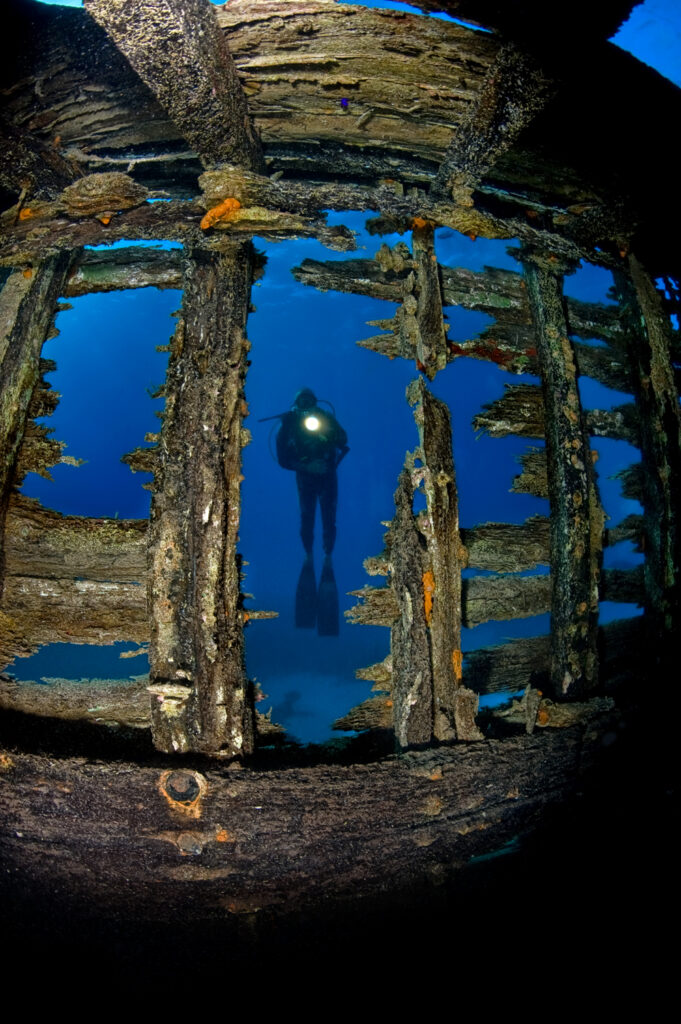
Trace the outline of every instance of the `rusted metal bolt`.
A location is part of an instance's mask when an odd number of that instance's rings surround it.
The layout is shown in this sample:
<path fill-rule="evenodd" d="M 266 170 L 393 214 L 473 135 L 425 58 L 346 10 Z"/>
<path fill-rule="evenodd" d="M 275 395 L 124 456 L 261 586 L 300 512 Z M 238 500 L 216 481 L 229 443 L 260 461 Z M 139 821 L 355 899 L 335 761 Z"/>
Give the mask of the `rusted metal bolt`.
<path fill-rule="evenodd" d="M 166 793 L 174 800 L 185 803 L 190 803 L 198 797 L 200 792 L 200 787 L 198 782 L 194 775 L 186 771 L 174 771 L 168 777 L 165 784 Z"/>

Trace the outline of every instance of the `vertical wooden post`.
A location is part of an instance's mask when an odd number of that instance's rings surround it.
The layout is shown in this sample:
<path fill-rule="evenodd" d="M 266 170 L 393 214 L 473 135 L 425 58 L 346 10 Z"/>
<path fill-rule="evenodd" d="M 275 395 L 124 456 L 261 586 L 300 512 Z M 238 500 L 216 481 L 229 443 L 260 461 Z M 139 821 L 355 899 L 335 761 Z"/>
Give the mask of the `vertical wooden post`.
<path fill-rule="evenodd" d="M 391 632 L 392 674 L 391 692 L 394 705 L 394 725 L 397 744 L 403 747 L 435 741 L 483 739 L 475 723 L 478 701 L 476 694 L 462 686 L 461 619 L 463 551 L 459 536 L 458 505 L 452 450 L 450 415 L 446 405 L 432 395 L 421 377 L 410 384 L 407 393 L 419 432 L 420 446 L 408 460 L 395 496 L 396 514 L 391 527 L 391 584 L 401 613 Z M 413 513 L 414 488 L 423 485 L 427 509 L 416 518 Z"/>
<path fill-rule="evenodd" d="M 395 497 L 396 512 L 391 528 L 391 584 L 401 613 L 391 630 L 393 724 L 397 746 L 402 748 L 431 742 L 433 737 L 434 700 L 427 613 L 423 583 L 426 555 L 413 513 L 413 492 L 412 473 L 408 467 L 401 473 Z"/>
<path fill-rule="evenodd" d="M 579 394 L 573 348 L 569 338 L 563 302 L 563 273 L 570 268 L 560 265 L 554 257 L 526 251 L 522 254 L 543 382 L 549 499 L 551 508 L 550 537 L 552 589 L 552 640 L 551 681 L 554 698 L 575 699 L 586 695 L 595 688 L 598 678 L 597 640 L 598 590 L 602 543 L 603 513 L 597 498 L 590 445 Z"/>
<path fill-rule="evenodd" d="M 421 467 L 413 473 L 421 478 L 427 502 L 426 514 L 419 517 L 419 526 L 426 542 L 428 556 L 424 584 L 427 618 L 430 634 L 434 708 L 433 735 L 437 740 L 470 740 L 482 738 L 474 722 L 477 705 L 477 696 L 462 686 L 461 622 L 462 616 L 462 593 L 461 572 L 464 565 L 464 552 L 459 538 L 458 499 L 452 450 L 452 435 L 450 414 L 446 405 L 431 394 L 421 377 L 408 386 L 407 399 L 414 407 L 414 416 L 419 431 Z"/>
<path fill-rule="evenodd" d="M 245 409 L 243 385 L 247 347 L 244 330 L 249 304 L 253 251 L 250 243 L 239 243 L 218 254 L 194 249 L 185 254 L 183 312 L 171 349 L 156 487 L 151 510 L 149 599 L 151 618 L 150 676 L 152 699 L 152 727 L 155 745 L 163 751 L 201 751 L 231 757 L 250 752 L 253 745 L 253 708 L 244 666 L 239 566 L 235 550 L 240 512 L 241 449 L 246 435 L 241 424 Z"/>
<path fill-rule="evenodd" d="M 421 227 L 414 227 L 412 240 L 418 298 L 416 312 L 416 357 L 417 365 L 432 381 L 438 371 L 446 367 L 448 350 L 446 334 L 447 326 L 444 321 L 438 267 L 434 246 L 434 232 L 431 223 Z"/>
<path fill-rule="evenodd" d="M 677 658 L 678 631 L 681 626 L 681 424 L 678 397 L 670 355 L 671 326 L 653 282 L 634 255 L 629 256 L 629 276 L 622 271 L 614 275 L 627 327 L 627 347 L 640 422 L 642 457 L 642 502 L 644 509 L 646 612 L 649 635 L 654 642 L 649 646 L 650 658 L 659 666 L 668 668 Z"/>
<path fill-rule="evenodd" d="M 0 583 L 2 564 L 2 541 L 7 504 L 12 484 L 17 455 L 24 434 L 29 403 L 40 375 L 39 364 L 41 350 L 54 318 L 57 299 L 63 292 L 72 257 L 68 252 L 47 259 L 34 269 L 17 270 L 10 275 L 0 293 Z"/>

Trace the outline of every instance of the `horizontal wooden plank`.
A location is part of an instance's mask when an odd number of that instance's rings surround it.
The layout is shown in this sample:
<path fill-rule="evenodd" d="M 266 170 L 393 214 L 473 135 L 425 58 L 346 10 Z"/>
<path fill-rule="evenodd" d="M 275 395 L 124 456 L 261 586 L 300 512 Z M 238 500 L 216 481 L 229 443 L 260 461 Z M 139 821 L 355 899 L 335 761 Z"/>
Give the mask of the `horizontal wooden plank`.
<path fill-rule="evenodd" d="M 545 418 L 542 391 L 540 385 L 506 385 L 503 395 L 493 402 L 486 404 L 481 412 L 473 418 L 474 429 L 483 431 L 490 436 L 499 437 L 512 435 L 533 438 L 543 438 L 545 433 Z M 585 410 L 586 425 L 590 435 L 626 441 L 635 445 L 639 442 L 638 412 L 634 403 L 629 402 L 612 409 L 604 410 Z"/>
<path fill-rule="evenodd" d="M 181 249 L 160 250 L 131 246 L 114 250 L 84 250 L 69 277 L 65 293 L 66 297 L 75 297 L 93 293 L 148 287 L 182 289 Z"/>
<path fill-rule="evenodd" d="M 465 654 L 463 669 L 463 683 L 479 694 L 486 694 L 506 691 L 513 692 L 524 688 L 531 683 L 537 687 L 547 677 L 550 667 L 550 654 L 551 638 L 548 635 L 515 640 L 502 644 L 470 651 Z"/>
<path fill-rule="evenodd" d="M 616 602 L 633 603 L 643 607 L 645 597 L 644 567 L 640 565 L 631 570 L 607 569 L 602 572 L 599 590 L 599 600 Z"/>
<path fill-rule="evenodd" d="M 5 573 L 9 576 L 21 576 L 48 579 L 76 579 L 123 582 L 144 582 L 146 578 L 146 535 L 148 522 L 144 520 L 97 519 L 64 515 L 45 508 L 38 502 L 20 495 L 14 495 L 8 509 L 5 539 Z"/>
<path fill-rule="evenodd" d="M 467 552 L 467 567 L 503 572 L 516 572 L 533 568 L 540 564 L 549 564 L 549 520 L 545 517 L 536 516 L 529 519 L 523 524 L 490 523 L 482 524 L 473 528 L 464 528 L 460 530 L 460 535 Z"/>
<path fill-rule="evenodd" d="M 463 580 L 463 624 L 470 628 L 490 620 L 504 620 L 529 617 L 549 612 L 551 607 L 551 580 L 549 575 L 521 577 L 509 576 L 498 577 L 474 577 Z"/>

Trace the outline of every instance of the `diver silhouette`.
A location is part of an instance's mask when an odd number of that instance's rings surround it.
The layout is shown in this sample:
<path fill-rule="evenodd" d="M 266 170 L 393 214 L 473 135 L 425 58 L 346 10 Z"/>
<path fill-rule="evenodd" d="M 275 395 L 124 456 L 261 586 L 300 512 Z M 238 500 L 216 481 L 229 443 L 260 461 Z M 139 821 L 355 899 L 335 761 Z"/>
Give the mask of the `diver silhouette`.
<path fill-rule="evenodd" d="M 291 410 L 278 416 L 281 422 L 276 439 L 277 460 L 284 469 L 295 471 L 300 507 L 300 535 L 306 555 L 296 590 L 295 621 L 297 627 L 316 628 L 320 635 L 338 635 L 338 597 L 331 558 L 336 538 L 336 513 L 338 492 L 337 467 L 349 450 L 346 433 L 332 412 L 321 408 L 315 395 L 309 388 L 303 388 L 296 394 Z M 319 504 L 322 526 L 322 544 L 325 557 L 318 591 L 316 586 L 313 559 L 314 530 L 317 504 Z"/>

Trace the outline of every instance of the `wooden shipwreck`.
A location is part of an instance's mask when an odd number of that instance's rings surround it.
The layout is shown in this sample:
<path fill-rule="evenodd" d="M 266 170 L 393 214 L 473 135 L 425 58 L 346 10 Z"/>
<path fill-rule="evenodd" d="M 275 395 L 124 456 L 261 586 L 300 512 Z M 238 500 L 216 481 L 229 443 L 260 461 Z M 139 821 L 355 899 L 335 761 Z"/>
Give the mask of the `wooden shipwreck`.
<path fill-rule="evenodd" d="M 535 0 L 421 0 L 420 8 L 447 12 L 470 25 L 322 0 L 235 0 L 216 8 L 206 0 L 85 0 L 84 9 L 47 8 L 28 0 L 10 0 L 3 11 L 7 57 L 2 67 L 0 298 L 0 651 L 3 666 L 49 642 L 149 644 L 150 683 L 92 712 L 88 693 L 36 692 L 1 677 L 0 852 L 13 891 L 53 897 L 63 911 L 172 920 L 177 913 L 212 922 L 439 884 L 532 831 L 548 807 L 559 805 L 611 756 L 625 730 L 652 720 L 652 690 L 670 679 L 679 614 L 681 443 L 678 378 L 681 350 L 672 316 L 679 309 L 678 204 L 660 205 L 676 188 L 666 161 L 667 127 L 681 111 L 679 90 L 606 41 L 633 6 L 629 0 L 573 4 L 558 35 Z M 363 345 L 415 364 L 409 396 L 419 440 L 396 484 L 396 508 L 383 552 L 367 552 L 367 569 L 384 583 L 361 591 L 353 619 L 390 629 L 391 656 L 360 674 L 375 681 L 377 694 L 338 724 L 366 733 L 355 761 L 257 753 L 276 729 L 257 713 L 243 658 L 244 609 L 237 547 L 249 343 L 246 334 L 251 282 L 262 271 L 251 238 L 315 237 L 348 256 L 330 263 L 305 261 L 294 273 L 312 287 L 365 294 L 400 304 Z M 149 286 L 183 288 L 182 312 L 171 344 L 162 427 L 154 445 L 125 456 L 131 465 L 154 471 L 150 521 L 75 518 L 54 513 L 17 492 L 26 471 L 44 472 L 62 458 L 62 448 L 36 420 L 56 407 L 40 352 L 62 301 L 89 292 Z M 491 361 L 510 374 L 504 398 L 479 411 L 477 428 L 534 439 L 512 488 L 549 498 L 550 517 L 460 529 L 449 411 L 428 385 L 449 362 L 463 356 Z M 590 446 L 594 435 L 626 440 L 642 452 L 621 485 L 641 502 L 643 514 L 609 527 L 600 502 Z M 475 237 L 509 239 L 519 260 L 517 271 L 438 266 L 433 237 L 442 225 Z M 461 655 L 461 627 L 551 611 L 551 633 Z M 404 234 L 406 240 L 368 260 L 354 256 L 352 232 L 325 222 L 328 209 L 373 211 L 372 232 Z M 618 305 L 566 300 L 562 284 L 582 260 L 612 271 Z M 494 322 L 480 336 L 456 344 L 447 338 L 443 305 L 489 313 Z M 646 555 L 641 571 L 603 571 L 603 548 L 631 538 Z M 577 382 L 584 375 L 623 393 L 621 407 L 605 411 L 583 407 Z M 481 720 L 478 694 L 523 690 L 510 716 Z M 639 603 L 643 616 L 598 625 L 601 600 Z M 149 250 L 134 243 L 151 239 L 181 242 L 182 250 Z M 537 374 L 542 386 L 513 385 L 522 371 Z M 425 494 L 425 511 L 414 512 L 415 492 Z M 550 575 L 517 575 L 544 564 Z M 89 248 L 124 239 L 124 249 Z"/>

